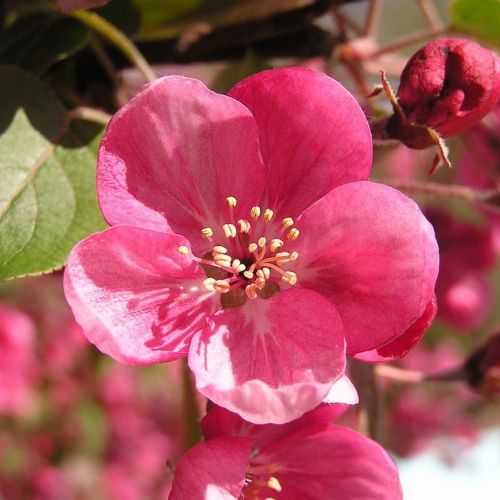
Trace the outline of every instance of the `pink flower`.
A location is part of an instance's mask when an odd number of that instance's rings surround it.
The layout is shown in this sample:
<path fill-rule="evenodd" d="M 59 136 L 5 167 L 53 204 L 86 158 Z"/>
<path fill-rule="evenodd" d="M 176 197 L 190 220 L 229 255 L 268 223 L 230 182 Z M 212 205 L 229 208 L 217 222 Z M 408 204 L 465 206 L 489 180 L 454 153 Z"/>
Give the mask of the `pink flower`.
<path fill-rule="evenodd" d="M 27 315 L 0 302 L 0 414 L 18 415 L 30 410 L 33 404 L 31 387 L 36 373 L 36 361 L 34 355 L 34 346 L 35 336 L 34 325 Z"/>
<path fill-rule="evenodd" d="M 353 430 L 330 424 L 331 420 L 338 416 L 339 410 L 334 406 L 324 405 L 296 420 L 284 425 L 253 425 L 243 421 L 240 417 L 221 408 L 215 408 L 203 419 L 202 426 L 206 440 L 190 449 L 178 463 L 170 496 L 170 500 L 207 499 L 260 499 L 269 498 L 293 500 L 305 499 L 336 498 L 346 500 L 363 498 L 393 500 L 402 498 L 397 469 L 387 453 L 376 443 Z"/>
<path fill-rule="evenodd" d="M 444 137 L 461 133 L 475 124 L 494 108 L 500 97 L 500 60 L 494 52 L 470 40 L 455 38 L 442 38 L 429 43 L 413 55 L 403 71 L 398 92 L 399 102 L 409 119 L 415 123 L 433 128 Z"/>
<path fill-rule="evenodd" d="M 372 148 L 369 128 L 360 107 L 344 88 L 326 75 L 301 68 L 287 68 L 260 73 L 241 82 L 226 97 L 209 91 L 201 82 L 183 77 L 166 77 L 153 83 L 117 113 L 109 125 L 100 148 L 97 180 L 100 206 L 111 228 L 83 240 L 71 253 L 65 275 L 65 292 L 76 318 L 92 343 L 115 359 L 134 364 L 158 363 L 188 356 L 200 392 L 208 398 L 256 423 L 283 423 L 318 405 L 345 371 L 345 337 L 349 354 L 374 349 L 401 336 L 425 311 L 433 293 L 438 265 L 438 253 L 433 231 L 415 203 L 390 187 L 365 181 L 370 171 Z"/>

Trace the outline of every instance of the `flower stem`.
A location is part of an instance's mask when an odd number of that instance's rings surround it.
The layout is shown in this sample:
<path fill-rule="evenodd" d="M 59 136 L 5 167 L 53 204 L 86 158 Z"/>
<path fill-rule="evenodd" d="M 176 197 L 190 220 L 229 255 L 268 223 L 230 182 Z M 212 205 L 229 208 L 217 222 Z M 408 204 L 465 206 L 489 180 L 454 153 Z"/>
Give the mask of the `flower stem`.
<path fill-rule="evenodd" d="M 349 363 L 349 374 L 354 384 L 358 391 L 360 402 L 358 408 L 358 429 L 359 431 L 375 440 L 380 441 L 382 432 L 380 415 L 381 411 L 381 405 L 380 394 L 375 373 L 375 366 L 371 364 L 351 359 Z"/>
<path fill-rule="evenodd" d="M 153 70 L 134 44 L 126 35 L 102 17 L 93 12 L 83 10 L 75 12 L 71 15 L 76 18 L 84 24 L 97 32 L 117 47 L 124 55 L 141 73 L 144 77 L 146 81 L 150 82 L 155 80 L 156 76 Z"/>
<path fill-rule="evenodd" d="M 79 119 L 96 123 L 106 127 L 111 118 L 111 115 L 103 111 L 97 109 L 86 107 L 77 107 L 69 111 L 69 116 L 71 120 Z"/>
<path fill-rule="evenodd" d="M 431 381 L 438 382 L 452 382 L 465 380 L 465 372 L 462 366 L 456 368 L 449 371 L 439 373 L 432 375 L 428 375 L 420 371 L 414 370 L 408 370 L 384 364 L 380 364 L 375 367 L 375 374 L 379 377 L 403 384 L 414 384 Z"/>
<path fill-rule="evenodd" d="M 185 450 L 187 450 L 193 446 L 201 440 L 200 419 L 198 403 L 196 397 L 196 391 L 194 387 L 192 375 L 188 365 L 187 360 L 182 360 L 182 367 L 183 393 L 183 408 L 184 440 Z"/>
<path fill-rule="evenodd" d="M 464 201 L 483 204 L 498 208 L 498 200 L 500 193 L 495 190 L 479 190 L 460 185 L 450 185 L 434 182 L 427 182 L 412 180 L 390 179 L 380 179 L 379 181 L 390 186 L 409 193 L 418 193 L 427 194 L 433 196 L 460 199 Z"/>

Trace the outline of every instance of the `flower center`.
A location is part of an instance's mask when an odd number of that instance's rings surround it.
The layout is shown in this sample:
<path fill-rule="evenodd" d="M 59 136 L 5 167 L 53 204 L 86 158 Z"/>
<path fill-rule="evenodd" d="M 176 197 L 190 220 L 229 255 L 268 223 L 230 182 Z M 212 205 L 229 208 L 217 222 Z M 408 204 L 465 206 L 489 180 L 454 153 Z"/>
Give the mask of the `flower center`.
<path fill-rule="evenodd" d="M 229 209 L 229 222 L 222 226 L 223 241 L 216 241 L 213 229 L 209 227 L 201 228 L 201 234 L 213 245 L 212 250 L 203 257 L 193 256 L 193 259 L 203 266 L 208 277 L 202 283 L 208 291 L 226 294 L 242 288 L 248 299 L 265 298 L 279 290 L 279 282 L 294 286 L 297 282 L 297 274 L 285 268 L 287 264 L 296 260 L 299 255 L 297 251 L 287 252 L 285 241 L 292 241 L 298 238 L 299 232 L 291 217 L 284 218 L 278 228 L 273 218 L 275 213 L 269 208 L 263 210 L 258 206 L 251 207 L 249 219 L 236 219 L 234 214 L 237 201 L 233 196 L 226 199 Z M 181 245 L 177 250 L 182 254 L 187 255 L 188 249 Z M 270 238 L 266 236 L 275 231 L 274 237 Z"/>

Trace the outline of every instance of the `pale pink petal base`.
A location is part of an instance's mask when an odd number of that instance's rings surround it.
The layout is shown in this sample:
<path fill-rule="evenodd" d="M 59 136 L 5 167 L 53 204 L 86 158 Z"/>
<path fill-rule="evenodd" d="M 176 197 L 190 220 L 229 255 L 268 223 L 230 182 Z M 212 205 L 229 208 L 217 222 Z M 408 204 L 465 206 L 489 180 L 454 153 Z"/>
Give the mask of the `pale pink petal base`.
<path fill-rule="evenodd" d="M 189 354 L 189 364 L 196 377 L 196 384 L 199 391 L 217 404 L 237 413 L 247 420 L 256 423 L 284 423 L 300 416 L 320 403 L 336 380 L 343 375 L 345 367 L 345 348 L 342 322 L 331 303 L 316 293 L 308 290 L 288 289 L 267 300 L 248 301 L 244 307 L 219 311 L 210 318 L 208 327 L 193 338 Z"/>
<path fill-rule="evenodd" d="M 189 247 L 189 241 L 178 235 L 162 233 L 130 226 L 116 226 L 90 236 L 78 244 L 70 254 L 64 282 L 66 297 L 78 322 L 82 327 L 89 340 L 105 353 L 119 361 L 135 364 L 150 364 L 173 360 L 187 355 L 191 337 L 205 326 L 207 316 L 214 310 L 214 302 L 202 287 L 203 273 L 190 257 L 181 255 L 177 249 L 182 245 Z"/>

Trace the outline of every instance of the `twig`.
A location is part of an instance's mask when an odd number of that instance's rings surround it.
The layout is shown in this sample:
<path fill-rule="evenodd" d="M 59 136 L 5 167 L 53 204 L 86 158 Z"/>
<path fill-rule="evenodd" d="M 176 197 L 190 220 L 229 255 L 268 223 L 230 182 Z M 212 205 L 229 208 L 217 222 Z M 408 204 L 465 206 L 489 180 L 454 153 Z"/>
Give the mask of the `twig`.
<path fill-rule="evenodd" d="M 365 20 L 364 33 L 364 37 L 374 37 L 375 33 L 377 29 L 380 16 L 381 6 L 381 0 L 372 0 L 370 3 L 367 15 Z"/>
<path fill-rule="evenodd" d="M 153 70 L 134 44 L 126 35 L 102 17 L 93 12 L 80 10 L 71 15 L 86 25 L 100 34 L 117 47 L 124 55 L 141 73 L 144 77 L 146 81 L 150 82 L 155 80 L 156 76 Z"/>
<path fill-rule="evenodd" d="M 468 202 L 486 204 L 498 208 L 497 204 L 493 202 L 500 196 L 500 192 L 495 190 L 479 190 L 460 185 L 450 185 L 434 182 L 429 182 L 413 180 L 408 180 L 385 178 L 378 181 L 403 191 L 411 193 L 417 193 L 428 194 L 433 196 L 460 199 Z"/>
<path fill-rule="evenodd" d="M 416 0 L 424 16 L 432 29 L 436 30 L 440 30 L 443 26 L 443 22 L 434 2 L 427 0 Z"/>
<path fill-rule="evenodd" d="M 69 116 L 71 120 L 79 119 L 96 123 L 106 127 L 111 118 L 111 115 L 103 111 L 97 109 L 86 107 L 78 107 L 69 111 Z"/>

